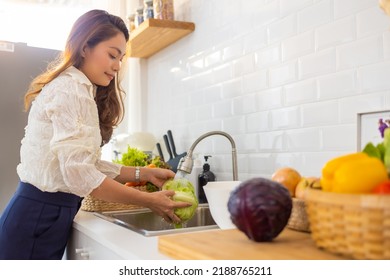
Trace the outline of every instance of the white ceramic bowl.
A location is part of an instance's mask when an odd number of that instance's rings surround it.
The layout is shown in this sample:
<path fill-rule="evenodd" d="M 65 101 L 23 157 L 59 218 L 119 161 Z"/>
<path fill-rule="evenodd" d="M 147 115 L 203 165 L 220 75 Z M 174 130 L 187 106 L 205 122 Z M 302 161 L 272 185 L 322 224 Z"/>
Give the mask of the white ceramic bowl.
<path fill-rule="evenodd" d="M 227 206 L 230 195 L 230 193 L 242 182 L 238 181 L 218 181 L 214 182 L 209 182 L 203 187 L 207 198 L 211 214 L 214 220 L 221 229 L 231 229 L 236 227 L 232 222 L 230 218 L 230 214 Z"/>

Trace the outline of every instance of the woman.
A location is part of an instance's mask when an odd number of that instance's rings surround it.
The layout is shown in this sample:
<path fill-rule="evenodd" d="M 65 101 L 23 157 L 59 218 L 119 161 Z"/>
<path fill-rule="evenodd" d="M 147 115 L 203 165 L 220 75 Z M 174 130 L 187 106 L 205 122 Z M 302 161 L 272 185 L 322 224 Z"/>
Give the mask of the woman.
<path fill-rule="evenodd" d="M 174 191 L 163 191 L 148 193 L 129 188 L 123 187 L 123 183 L 130 181 L 148 181 L 160 187 L 167 180 L 174 176 L 173 172 L 165 169 L 128 167 L 99 160 L 101 146 L 109 141 L 115 126 L 122 120 L 123 114 L 122 92 L 119 88 L 118 75 L 126 49 L 126 43 L 129 38 L 128 31 L 123 21 L 118 17 L 101 10 L 92 10 L 81 16 L 75 23 L 68 37 L 64 51 L 60 59 L 44 73 L 35 79 L 25 97 L 26 110 L 30 108 L 28 122 L 21 148 L 21 162 L 16 169 L 21 181 L 16 192 L 0 218 L 0 259 L 62 259 L 74 217 L 80 206 L 81 198 L 89 194 L 93 196 L 107 201 L 140 205 L 149 208 L 169 222 L 181 222 L 174 212 L 175 208 L 186 207 L 191 204 L 171 201 Z"/>

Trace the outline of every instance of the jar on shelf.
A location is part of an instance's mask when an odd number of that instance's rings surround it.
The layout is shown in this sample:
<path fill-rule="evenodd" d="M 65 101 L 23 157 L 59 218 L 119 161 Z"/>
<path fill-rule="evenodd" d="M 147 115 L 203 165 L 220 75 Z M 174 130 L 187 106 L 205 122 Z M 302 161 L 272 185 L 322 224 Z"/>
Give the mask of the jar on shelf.
<path fill-rule="evenodd" d="M 143 3 L 145 3 L 144 12 L 144 20 L 151 18 L 155 18 L 154 17 L 153 0 L 147 0 Z"/>
<path fill-rule="evenodd" d="M 144 8 L 143 7 L 139 7 L 137 10 L 135 21 L 135 26 L 136 28 L 140 26 L 144 20 L 143 12 Z"/>
<path fill-rule="evenodd" d="M 128 17 L 128 26 L 129 32 L 132 32 L 135 28 L 135 14 L 130 14 Z"/>
<path fill-rule="evenodd" d="M 154 14 L 154 18 L 158 19 L 167 20 L 174 20 L 174 5 L 173 0 L 153 0 Z"/>

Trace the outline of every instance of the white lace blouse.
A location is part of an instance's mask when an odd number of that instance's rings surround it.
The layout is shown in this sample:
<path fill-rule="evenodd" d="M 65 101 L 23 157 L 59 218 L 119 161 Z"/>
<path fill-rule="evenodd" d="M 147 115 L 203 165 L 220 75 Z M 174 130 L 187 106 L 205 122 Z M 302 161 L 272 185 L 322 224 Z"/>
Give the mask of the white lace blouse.
<path fill-rule="evenodd" d="M 96 89 L 85 75 L 75 67 L 70 67 L 58 77 L 44 87 L 41 92 L 32 103 L 25 132 L 20 151 L 21 161 L 17 168 L 17 171 L 21 181 L 30 183 L 43 191 L 52 192 L 60 191 L 74 194 L 83 197 L 89 194 L 94 188 L 98 187 L 107 176 L 113 178 L 120 174 L 121 165 L 106 161 L 100 160 L 102 139 L 100 133 L 97 107 L 94 98 Z"/>

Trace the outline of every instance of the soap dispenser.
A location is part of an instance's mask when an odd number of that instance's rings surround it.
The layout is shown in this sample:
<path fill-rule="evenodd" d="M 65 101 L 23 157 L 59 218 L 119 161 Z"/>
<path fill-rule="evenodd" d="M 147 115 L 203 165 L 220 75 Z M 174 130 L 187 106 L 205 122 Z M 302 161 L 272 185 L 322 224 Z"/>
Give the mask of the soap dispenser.
<path fill-rule="evenodd" d="M 206 203 L 208 202 L 203 188 L 208 182 L 211 182 L 216 180 L 216 178 L 213 172 L 211 171 L 210 170 L 210 166 L 208 162 L 207 162 L 209 157 L 212 157 L 210 156 L 204 156 L 205 162 L 203 166 L 203 171 L 199 174 L 198 181 L 198 191 L 199 195 L 198 197 L 199 203 Z"/>

